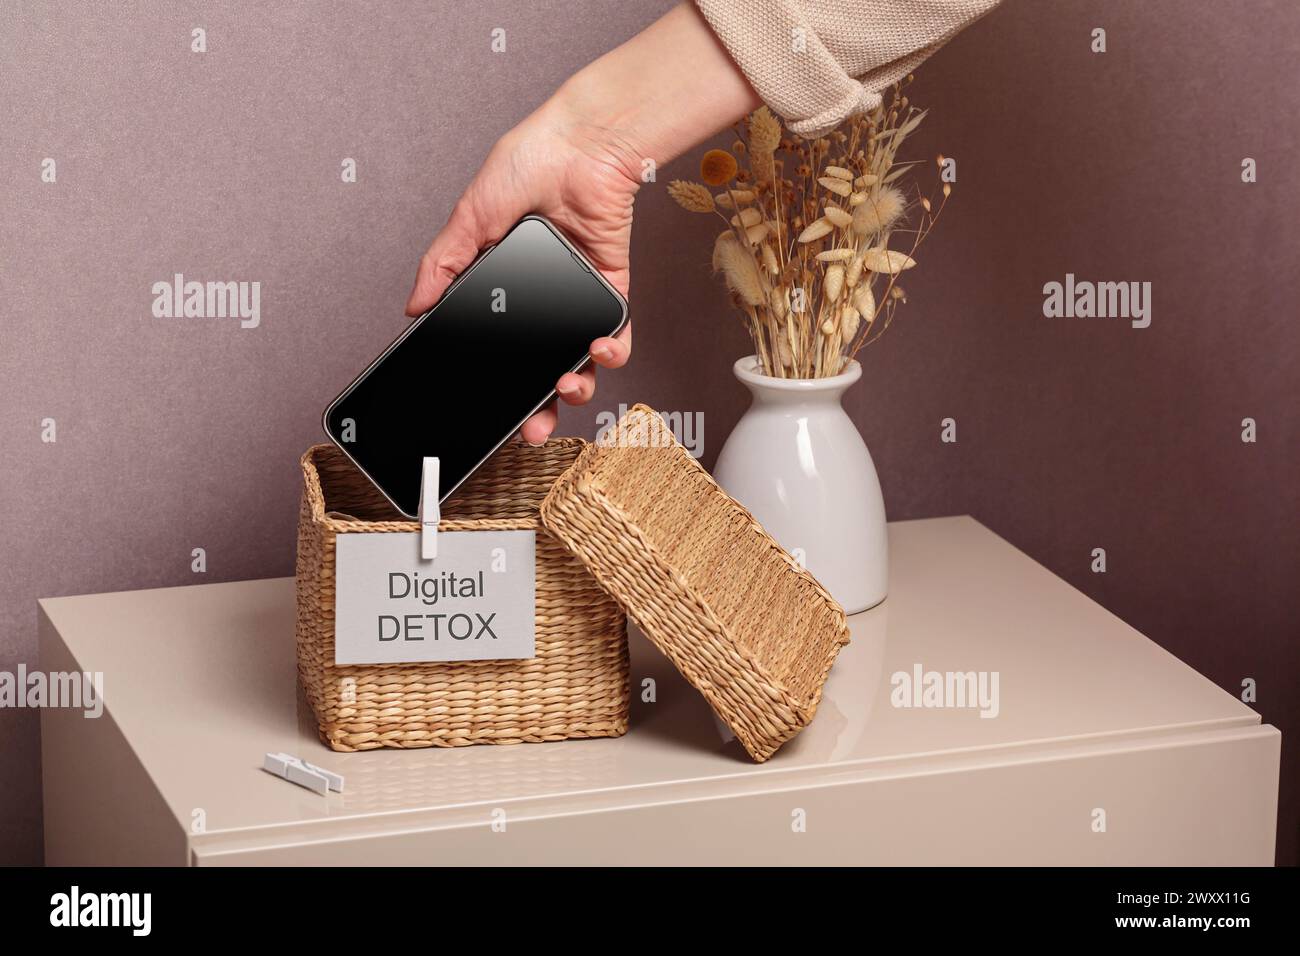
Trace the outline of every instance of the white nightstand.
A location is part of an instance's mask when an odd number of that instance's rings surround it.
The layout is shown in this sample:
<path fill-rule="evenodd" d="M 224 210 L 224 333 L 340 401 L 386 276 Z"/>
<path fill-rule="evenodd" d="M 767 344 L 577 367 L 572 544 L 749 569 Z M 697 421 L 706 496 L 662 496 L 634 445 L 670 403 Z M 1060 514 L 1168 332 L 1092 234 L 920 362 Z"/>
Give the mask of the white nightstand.
<path fill-rule="evenodd" d="M 723 743 L 706 703 L 639 634 L 632 634 L 632 726 L 625 738 L 545 744 L 338 754 L 321 745 L 295 686 L 293 580 L 277 579 L 42 600 L 41 669 L 104 672 L 107 707 L 101 719 L 52 708 L 42 712 L 46 856 L 49 864 L 817 864 L 1272 864 L 1276 828 L 1280 734 L 1257 714 L 968 517 L 891 524 L 891 594 L 883 606 L 852 618 L 852 643 L 841 652 L 814 723 L 764 765 L 753 765 L 735 742 Z M 892 674 L 922 672 L 997 674 L 997 716 L 981 717 L 979 707 L 897 707 Z M 345 792 L 322 797 L 259 770 L 267 751 L 286 751 L 345 775 Z M 641 700 L 646 678 L 654 680 L 654 703 Z"/>

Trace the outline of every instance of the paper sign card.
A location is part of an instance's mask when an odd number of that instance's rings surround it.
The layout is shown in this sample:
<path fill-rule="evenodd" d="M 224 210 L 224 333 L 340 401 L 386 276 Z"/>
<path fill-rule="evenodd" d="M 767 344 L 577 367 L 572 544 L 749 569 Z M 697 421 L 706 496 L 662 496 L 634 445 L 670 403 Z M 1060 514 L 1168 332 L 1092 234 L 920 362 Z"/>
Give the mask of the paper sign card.
<path fill-rule="evenodd" d="M 361 664 L 431 662 L 534 658 L 535 654 L 535 532 L 528 531 L 439 532 L 436 560 L 422 560 L 419 533 L 372 533 L 340 534 L 336 538 L 335 664 Z"/>

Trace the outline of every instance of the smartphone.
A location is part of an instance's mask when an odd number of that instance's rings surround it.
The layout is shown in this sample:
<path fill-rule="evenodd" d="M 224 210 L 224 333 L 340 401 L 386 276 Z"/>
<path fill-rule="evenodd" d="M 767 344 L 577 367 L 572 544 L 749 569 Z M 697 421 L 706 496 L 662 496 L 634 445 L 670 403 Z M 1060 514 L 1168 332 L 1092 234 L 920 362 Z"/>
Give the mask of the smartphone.
<path fill-rule="evenodd" d="M 418 318 L 327 407 L 322 420 L 327 435 L 405 517 L 418 517 L 423 458 L 439 457 L 439 501 L 445 500 L 534 414 L 554 398 L 557 378 L 586 365 L 592 340 L 617 334 L 627 322 L 627 303 L 593 265 L 545 218 L 532 214 L 517 222 L 499 242 L 485 250 L 455 279 L 435 306 Z"/>

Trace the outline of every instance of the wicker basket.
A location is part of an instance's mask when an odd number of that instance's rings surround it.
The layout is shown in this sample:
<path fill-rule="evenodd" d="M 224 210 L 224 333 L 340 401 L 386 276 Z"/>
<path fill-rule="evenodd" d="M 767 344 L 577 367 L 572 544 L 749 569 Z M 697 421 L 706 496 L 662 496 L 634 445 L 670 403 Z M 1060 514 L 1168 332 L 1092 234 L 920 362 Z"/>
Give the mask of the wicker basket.
<path fill-rule="evenodd" d="M 540 525 L 537 508 L 555 481 L 573 462 L 587 444 L 579 439 L 557 439 L 540 448 L 508 443 L 443 506 L 439 531 L 528 530 L 536 531 L 536 657 L 525 660 L 510 660 L 340 666 L 334 664 L 335 536 L 344 533 L 417 532 L 418 524 L 401 516 L 336 447 L 314 446 L 301 458 L 305 484 L 300 516 L 297 561 L 297 654 L 299 675 L 325 744 L 338 751 L 529 742 L 622 735 L 627 727 L 629 681 L 625 614 L 572 554 Z"/>
<path fill-rule="evenodd" d="M 617 598 L 650 639 L 706 698 L 756 761 L 764 761 L 812 720 L 833 660 L 849 636 L 844 612 L 819 583 L 779 546 L 743 507 L 730 498 L 679 444 L 657 412 L 638 404 L 595 445 L 588 447 L 550 492 L 541 508 L 542 522 L 584 562 L 602 587 Z"/>

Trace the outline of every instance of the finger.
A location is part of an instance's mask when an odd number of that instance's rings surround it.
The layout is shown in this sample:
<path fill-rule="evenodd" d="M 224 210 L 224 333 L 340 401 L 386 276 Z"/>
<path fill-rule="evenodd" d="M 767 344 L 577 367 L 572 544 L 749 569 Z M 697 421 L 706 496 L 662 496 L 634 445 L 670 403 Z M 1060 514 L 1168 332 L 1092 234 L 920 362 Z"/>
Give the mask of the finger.
<path fill-rule="evenodd" d="M 595 370 L 587 366 L 579 373 L 567 373 L 558 380 L 556 390 L 562 400 L 568 405 L 577 406 L 584 404 L 590 400 L 595 390 Z"/>
<path fill-rule="evenodd" d="M 626 326 L 617 337 L 604 337 L 594 340 L 589 351 L 594 362 L 602 367 L 612 369 L 620 368 L 626 364 L 630 356 L 631 347 L 630 338 L 630 329 Z"/>
<path fill-rule="evenodd" d="M 484 241 L 478 219 L 468 202 L 463 198 L 456 205 L 447 223 L 420 260 L 416 278 L 406 308 L 406 313 L 411 316 L 419 315 L 435 304 L 455 277 L 473 261 Z"/>
<path fill-rule="evenodd" d="M 556 406 L 553 402 L 545 408 L 528 419 L 520 429 L 520 435 L 525 442 L 534 445 L 542 445 L 554 430 L 557 423 L 557 411 Z"/>

